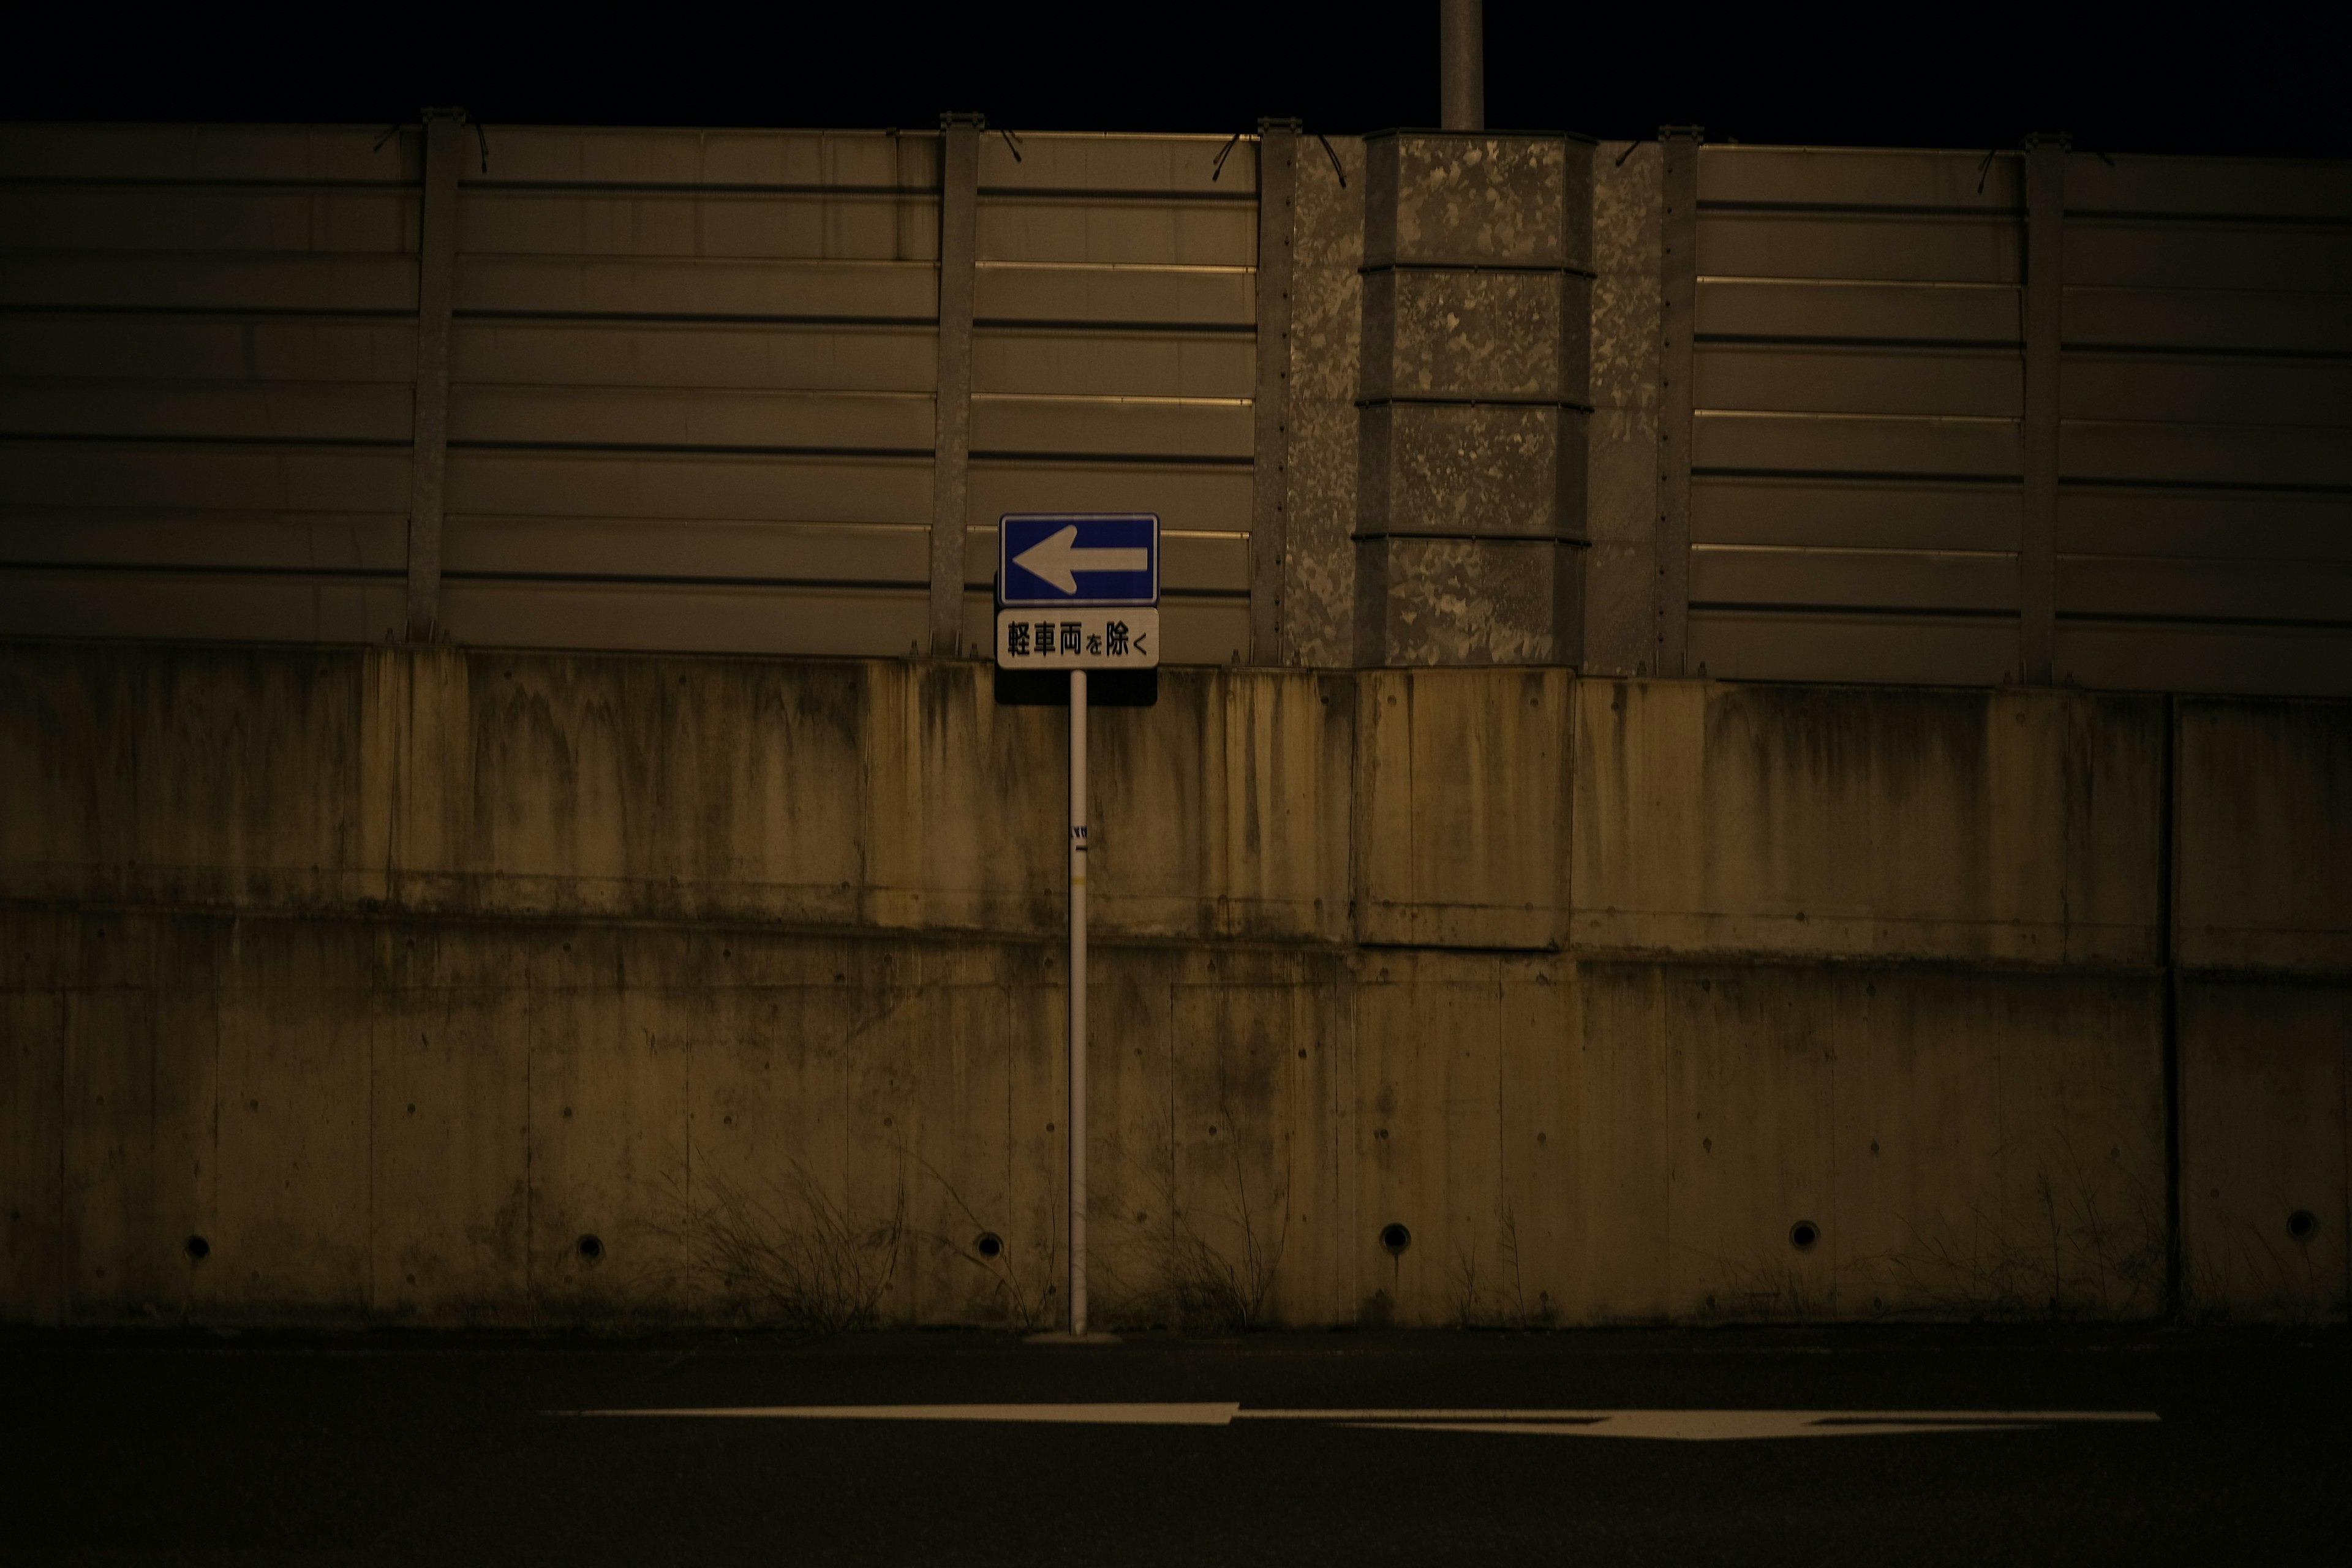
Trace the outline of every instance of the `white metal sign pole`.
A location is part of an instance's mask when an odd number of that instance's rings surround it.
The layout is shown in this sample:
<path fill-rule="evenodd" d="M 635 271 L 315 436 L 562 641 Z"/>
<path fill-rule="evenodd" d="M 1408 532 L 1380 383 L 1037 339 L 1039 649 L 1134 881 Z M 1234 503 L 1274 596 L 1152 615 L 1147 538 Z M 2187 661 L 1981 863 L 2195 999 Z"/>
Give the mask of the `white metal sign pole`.
<path fill-rule="evenodd" d="M 1087 1335 L 1087 888 L 1089 842 L 1087 779 L 1088 671 L 1093 668 L 1154 672 L 1160 664 L 1160 521 L 1152 513 L 1081 514 L 1008 513 L 999 518 L 996 636 L 999 700 L 1034 703 L 1052 689 L 1028 679 L 1061 669 L 1069 675 L 1069 963 L 1067 1008 L 1068 1338 L 1082 1342 L 1113 1342 L 1113 1335 Z M 1055 1342 L 1059 1332 L 1034 1337 Z"/>
<path fill-rule="evenodd" d="M 1069 1280 L 1070 1335 L 1081 1339 L 1087 1331 L 1086 1179 L 1087 1135 L 1087 878 L 1088 829 L 1087 788 L 1087 671 L 1082 668 L 1070 671 L 1070 893 L 1068 1136 L 1070 1274 Z"/>

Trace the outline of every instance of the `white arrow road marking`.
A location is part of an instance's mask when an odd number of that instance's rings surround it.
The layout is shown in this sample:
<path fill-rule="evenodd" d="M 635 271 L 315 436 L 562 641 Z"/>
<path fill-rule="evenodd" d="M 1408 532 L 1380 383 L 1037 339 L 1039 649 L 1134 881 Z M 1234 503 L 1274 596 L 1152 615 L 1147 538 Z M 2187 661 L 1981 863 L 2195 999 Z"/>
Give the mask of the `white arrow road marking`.
<path fill-rule="evenodd" d="M 1075 544 L 1077 530 L 1075 524 L 1066 527 L 1014 557 L 1013 563 L 1070 595 L 1077 594 L 1076 572 L 1141 572 L 1150 570 L 1150 550 L 1133 547 L 1077 549 Z"/>
<path fill-rule="evenodd" d="M 1236 1420 L 1314 1421 L 1357 1429 L 1611 1437 L 1690 1441 L 2013 1430 L 2079 1423 L 2155 1423 L 2159 1415 L 2145 1411 L 1958 1411 L 1391 1409 L 1244 1409 L 1237 1404 L 1143 1404 L 786 1406 L 592 1410 L 564 1413 L 590 1416 L 982 1422 L 1224 1426 Z"/>
<path fill-rule="evenodd" d="M 949 1421 L 1225 1426 L 1240 1410 L 1238 1404 L 1102 1404 L 1071 1405 L 1022 1404 L 1018 1405 L 902 1405 L 587 1410 L 572 1414 L 593 1416 L 720 1417 L 786 1419 Z"/>
<path fill-rule="evenodd" d="M 1854 1418 L 1841 1413 L 1744 1410 L 1681 1410 L 1601 1413 L 1563 1420 L 1432 1422 L 1402 1420 L 1341 1423 L 1363 1430 L 1445 1431 L 1692 1441 L 2027 1429 L 2051 1424 L 2051 1415 L 2027 1412 L 2009 1420 L 1924 1418 L 1899 1412 L 1880 1419 Z M 2081 1419 L 2079 1415 L 2054 1413 L 2066 1419 Z"/>

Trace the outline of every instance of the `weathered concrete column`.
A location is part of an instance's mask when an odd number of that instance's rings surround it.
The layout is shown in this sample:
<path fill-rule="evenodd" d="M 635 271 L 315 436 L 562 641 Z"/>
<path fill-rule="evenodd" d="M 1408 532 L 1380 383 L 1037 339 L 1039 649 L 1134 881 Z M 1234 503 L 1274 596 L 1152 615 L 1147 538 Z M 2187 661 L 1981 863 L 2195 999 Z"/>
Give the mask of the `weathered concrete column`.
<path fill-rule="evenodd" d="M 978 141 L 986 122 L 982 115 L 948 113 L 941 116 L 934 508 L 929 556 L 929 615 L 932 655 L 951 658 L 961 653 L 965 583 L 965 536 L 970 464 L 971 358 L 975 280 Z"/>
<path fill-rule="evenodd" d="M 1356 658 L 1360 665 L 1573 664 L 1580 657 L 1591 312 L 1591 142 L 1557 136 L 1402 132 L 1368 139 L 1357 529 Z"/>
<path fill-rule="evenodd" d="M 2055 524 L 2059 471 L 2065 163 L 2071 138 L 2063 134 L 2030 134 L 2024 138 L 2027 210 L 2023 304 L 2024 393 L 2021 426 L 2024 467 L 2020 563 L 2020 675 L 2026 684 L 2045 685 L 2051 682 L 2054 653 Z"/>
<path fill-rule="evenodd" d="M 1661 409 L 1661 208 L 1663 163 L 1659 142 L 1601 143 L 1593 163 L 1593 299 L 1587 531 L 1591 542 L 1585 563 L 1584 648 L 1579 669 L 1587 676 L 1643 676 L 1655 669 L 1658 630 L 1659 430 Z"/>
<path fill-rule="evenodd" d="M 1287 458 L 1294 255 L 1296 154 L 1301 123 L 1296 120 L 1261 120 L 1258 150 L 1258 238 L 1255 305 L 1257 329 L 1255 397 L 1255 460 L 1250 556 L 1251 663 L 1262 665 L 1286 663 L 1284 595 L 1289 510 Z"/>
<path fill-rule="evenodd" d="M 446 480 L 450 340 L 454 289 L 460 132 L 467 119 L 463 109 L 428 108 L 422 112 L 425 167 L 420 224 L 419 275 L 407 590 L 407 628 L 410 641 L 432 642 L 439 630 Z"/>

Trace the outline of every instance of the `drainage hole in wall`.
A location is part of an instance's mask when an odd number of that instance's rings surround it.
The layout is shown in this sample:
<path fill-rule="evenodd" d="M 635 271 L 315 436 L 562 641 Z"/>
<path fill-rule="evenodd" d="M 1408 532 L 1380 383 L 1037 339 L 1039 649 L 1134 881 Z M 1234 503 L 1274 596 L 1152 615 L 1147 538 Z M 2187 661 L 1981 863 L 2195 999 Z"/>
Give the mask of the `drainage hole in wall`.
<path fill-rule="evenodd" d="M 200 1262 L 208 1258 L 210 1251 L 208 1240 L 200 1235 L 190 1235 L 184 1243 L 184 1253 L 192 1261 Z"/>
<path fill-rule="evenodd" d="M 583 1259 L 593 1263 L 601 1259 L 604 1254 L 604 1247 L 600 1238 L 593 1234 L 583 1234 L 577 1241 L 577 1251 Z"/>
<path fill-rule="evenodd" d="M 993 1259 L 1001 1256 L 1003 1250 L 1003 1241 L 995 1232 L 983 1231 L 976 1238 L 973 1244 L 975 1252 L 984 1259 Z"/>
<path fill-rule="evenodd" d="M 1820 1239 L 1820 1229 L 1816 1224 L 1809 1220 L 1800 1220 L 1793 1225 L 1790 1232 L 1790 1239 L 1792 1247 L 1801 1251 L 1810 1250 Z"/>
<path fill-rule="evenodd" d="M 2290 1237 L 2298 1241 L 2307 1241 L 2315 1232 L 2317 1226 L 2316 1216 L 2309 1210 L 2298 1209 L 2291 1212 L 2287 1221 L 2287 1229 Z"/>
<path fill-rule="evenodd" d="M 1401 1255 L 1411 1244 L 1412 1237 L 1409 1230 L 1403 1224 L 1392 1222 L 1383 1226 L 1380 1233 L 1380 1241 L 1383 1247 L 1392 1255 Z"/>

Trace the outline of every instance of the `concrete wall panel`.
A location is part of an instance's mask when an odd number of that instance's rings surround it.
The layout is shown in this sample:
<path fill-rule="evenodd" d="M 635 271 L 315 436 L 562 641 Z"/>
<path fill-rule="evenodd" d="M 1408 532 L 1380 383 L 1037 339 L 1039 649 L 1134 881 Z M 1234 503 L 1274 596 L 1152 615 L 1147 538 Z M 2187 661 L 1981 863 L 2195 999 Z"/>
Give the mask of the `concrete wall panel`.
<path fill-rule="evenodd" d="M 2215 978 L 2184 984 L 2179 1013 L 2182 1100 L 2182 1240 L 2188 1305 L 2198 1316 L 2303 1319 L 2344 1316 L 2352 1307 L 2352 1252 L 2347 1244 L 2352 1197 L 2347 1195 L 2347 1041 L 2352 1041 L 2352 989 L 2341 984 Z M 2311 1230 L 2298 1237 L 2289 1218 L 2299 1211 L 2310 1216 Z"/>
<path fill-rule="evenodd" d="M 1677 1315 L 1744 1318 L 1832 1318 L 1838 1314 L 1833 1239 L 1840 1232 L 1833 1144 L 1836 1016 L 1815 990 L 1769 969 L 1671 971 L 1658 994 L 1667 1052 L 1669 1305 Z M 1804 1222 L 1817 1227 L 1814 1243 L 1801 1249 L 1790 1238 Z"/>
<path fill-rule="evenodd" d="M 866 695 L 856 667 L 813 664 L 782 680 L 775 665 L 730 661 L 635 660 L 597 657 L 480 658 L 444 655 L 415 661 L 414 679 L 372 682 L 376 701 L 408 706 L 404 734 L 396 717 L 385 724 L 404 745 L 381 763 L 401 794 L 391 863 L 403 903 L 568 913 L 742 913 L 818 921 L 851 918 L 863 845 L 857 795 L 831 781 L 856 774 Z"/>
<path fill-rule="evenodd" d="M 1579 1125 L 1578 1110 L 1587 1089 L 1569 1046 L 1570 1019 L 1575 1008 L 1574 965 L 1543 961 L 1504 961 L 1498 977 L 1500 1111 L 1497 1159 L 1502 1192 L 1491 1257 L 1478 1258 L 1476 1272 L 1463 1281 L 1465 1315 L 1471 1321 L 1503 1327 L 1534 1327 L 1588 1318 L 1594 1280 L 1591 1270 L 1578 1268 L 1572 1243 L 1585 1234 L 1596 1204 L 1587 1178 L 1601 1173 L 1574 1163 L 1583 1148 L 1563 1133 Z M 1614 1277 L 1619 1260 L 1612 1258 L 1603 1273 Z"/>
<path fill-rule="evenodd" d="M 1356 1304 L 1346 1284 L 1353 1193 L 1352 1109 L 1337 1103 L 1348 1083 L 1336 978 L 1328 961 L 1281 951 L 1107 949 L 1097 954 L 1090 1026 L 1089 1249 L 1093 1321 L 1229 1330 L 1242 1324 L 1348 1321 Z"/>
<path fill-rule="evenodd" d="M 1559 1283 L 1540 1287 L 1565 1321 L 1612 1321 L 1665 1316 L 1748 1318 L 2150 1313 L 2160 1300 L 2163 1115 L 2155 989 L 2146 982 L 2013 973 L 2000 978 L 1927 968 L 1586 963 L 1570 972 L 1566 1036 L 1555 1080 L 1532 1058 L 1549 1045 L 1545 1029 L 1517 1030 L 1507 1117 L 1554 1122 L 1568 1152 L 1549 1177 L 1511 1174 L 1504 1201 L 1519 1217 L 1520 1247 Z M 1804 1219 L 1819 1227 L 1813 1247 L 1797 1248 L 1790 1232 Z M 1560 1215 L 1530 1231 L 1527 1216 Z"/>
<path fill-rule="evenodd" d="M 1175 1038 L 1170 1116 L 1173 1150 L 1171 1218 L 1177 1247 L 1170 1261 L 1181 1270 L 1184 1288 L 1227 1295 L 1254 1317 L 1269 1310 L 1294 1226 L 1295 1165 L 1300 1120 L 1295 1101 L 1299 1033 L 1295 984 L 1259 984 L 1225 983 L 1212 958 L 1199 982 L 1174 985 L 1168 1012 Z"/>
<path fill-rule="evenodd" d="M 357 667 L 348 656 L 210 647 L 183 649 L 168 659 L 141 648 L 24 644 L 0 664 L 0 858 L 12 895 L 33 898 L 104 897 L 199 904 L 335 904 L 349 895 L 343 878 L 357 847 L 351 808 L 360 760 L 354 701 Z"/>
<path fill-rule="evenodd" d="M 2341 702 L 2181 700 L 2179 719 L 2178 941 L 2182 963 L 2262 969 L 2352 968 L 2352 706 Z"/>
<path fill-rule="evenodd" d="M 373 1307 L 372 1074 L 375 1002 L 383 991 L 373 946 L 365 929 L 321 921 L 262 929 L 231 921 L 216 933 L 213 960 L 223 975 L 217 996 L 216 1233 L 198 1292 L 204 1312 L 245 1320 L 354 1321 Z"/>
<path fill-rule="evenodd" d="M 517 1324 L 530 1321 L 530 1057 L 525 1048 L 538 999 L 529 989 L 455 984 L 433 972 L 437 942 L 414 948 L 386 933 L 391 966 L 410 971 L 375 1014 L 372 1044 L 370 1241 L 373 1314 L 380 1319 Z"/>
<path fill-rule="evenodd" d="M 1500 1267 L 1505 1195 L 1501 1177 L 1504 1131 L 1500 984 L 1494 958 L 1400 952 L 1368 961 L 1357 989 L 1359 1170 L 1354 1271 L 1362 1295 L 1357 1316 L 1367 1324 L 1429 1325 L 1470 1322 L 1480 1306 L 1480 1288 Z M 1411 1242 L 1400 1252 L 1383 1246 L 1380 1235 L 1391 1223 L 1406 1227 Z"/>
<path fill-rule="evenodd" d="M 1066 716 L 1058 710 L 999 708 L 989 699 L 986 670 L 973 665 L 866 666 L 872 690 L 866 781 L 876 833 L 867 860 L 865 920 L 884 927 L 950 926 L 1050 931 L 1066 879 L 1067 769 Z"/>
<path fill-rule="evenodd" d="M 62 994 L 70 1028 L 65 1089 L 68 1145 L 63 1163 L 68 1226 L 73 1239 L 69 1310 L 75 1321 L 184 1321 L 202 1315 L 217 1274 L 209 1252 L 218 1236 L 216 1138 L 218 995 L 200 976 L 213 952 L 201 938 L 185 956 L 154 950 L 173 933 L 109 923 L 84 932 L 104 952 L 105 981 Z M 203 1238 L 206 1257 L 191 1257 L 192 1238 Z M 137 984 L 149 974 L 166 984 Z"/>
<path fill-rule="evenodd" d="M 1013 994 L 1006 1151 L 1006 1220 L 996 1227 L 1005 1238 L 1003 1299 L 1010 1308 L 1010 1321 L 1050 1329 L 1068 1325 L 1067 1281 L 1069 1251 L 1067 1166 L 1068 1117 L 1066 957 L 1051 952 L 1041 956 Z M 1089 1067 L 1100 1059 L 1090 1031 Z M 1097 992 L 1089 985 L 1090 1008 Z"/>
<path fill-rule="evenodd" d="M 1520 670 L 1491 677 L 1459 671 L 1380 672 L 1360 678 L 1359 726 L 1358 935 L 1367 943 L 1543 949 L 1559 946 L 1566 872 L 1570 678 L 1565 672 Z"/>
<path fill-rule="evenodd" d="M 31 810 L 11 817 L 0 931 L 8 1216 L 0 1309 L 14 1320 L 491 1322 L 814 1320 L 819 1308 L 716 1252 L 730 1206 L 764 1246 L 817 1247 L 875 1321 L 1046 1325 L 1064 1311 L 1063 713 L 995 707 L 980 667 L 397 653 L 219 657 L 88 647 L 10 652 L 0 751 Z M 2163 985 L 2156 936 L 2165 709 L 2139 699 L 1589 681 L 1557 670 L 1171 673 L 1160 708 L 1096 715 L 1097 905 L 1090 1058 L 1096 1321 L 1538 1324 L 1704 1316 L 2151 1312 L 2161 1283 Z M 2259 984 L 2179 971 L 2190 1284 L 2215 1310 L 2341 1311 L 2343 1019 L 2331 970 Z M 2332 880 L 2333 708 L 2187 704 L 2177 770 L 2182 956 L 2312 965 L 2345 926 Z M 256 760 L 240 781 L 215 727 L 245 736 Z M 2283 1215 L 2299 1205 L 2317 1227 L 2288 1252 Z M 1391 1219 L 1414 1234 L 1400 1258 L 1378 1241 Z"/>
<path fill-rule="evenodd" d="M 1352 1322 L 1360 1298 L 1359 1268 L 1366 1220 L 1358 1206 L 1361 1134 L 1359 1121 L 1354 974 L 1346 963 L 1328 957 L 1306 960 L 1288 1003 L 1291 1035 L 1286 1098 L 1287 1233 L 1272 1302 L 1275 1321 L 1304 1325 Z"/>
<path fill-rule="evenodd" d="M 1996 977 L 1936 969 L 1845 977 L 1834 986 L 1835 1149 L 1839 1310 L 1846 1314 L 2143 1316 L 2158 1312 L 2164 1300 L 2164 1151 L 2159 984 L 2149 978 L 2010 973 Z"/>
<path fill-rule="evenodd" d="M 1339 940 L 1347 930 L 1348 821 L 1328 803 L 1346 795 L 1352 762 L 1354 684 L 1347 680 L 1233 671 L 1162 681 L 1160 703 L 1151 709 L 1102 709 L 1093 717 L 1089 745 L 1091 920 L 1107 936 Z M 1066 740 L 1047 755 L 1029 760 L 1028 776 L 1042 783 L 1066 762 Z M 1058 912 L 1046 915 L 1046 929 L 1061 922 Z"/>
<path fill-rule="evenodd" d="M 1104 949 L 1090 959 L 1088 1085 L 1090 1134 L 1088 1153 L 1090 1318 L 1124 1324 L 1178 1321 L 1186 1305 L 1169 1287 L 1169 1264 L 1179 1256 L 1177 1152 L 1173 1121 L 1179 1032 L 1172 994 L 1183 967 L 1171 956 L 1145 951 Z M 1055 1025 L 1064 1024 L 1060 997 L 1045 992 L 1040 997 Z M 1061 1060 L 1056 1044 L 1040 1037 L 1036 1048 L 1049 1065 Z M 1216 1040 L 1207 1041 L 1213 1062 Z"/>
<path fill-rule="evenodd" d="M 67 998 L 58 990 L 11 985 L 0 996 L 0 1184 L 6 1228 L 0 1230 L 0 1310 L 8 1321 L 54 1324 L 64 1317 L 68 1249 L 73 1240 L 65 1205 L 64 1173 L 67 1129 L 65 1086 Z"/>
<path fill-rule="evenodd" d="M 1538 1324 L 1683 1318 L 2150 1311 L 2163 1127 L 2157 988 L 2147 978 L 1881 964 L 1587 963 L 1494 952 L 1367 948 L 1353 959 L 1269 945 L 1104 946 L 1097 952 L 1090 1058 L 1096 1320 L 1109 1323 L 1234 1321 Z M 878 1321 L 1055 1322 L 1066 1257 L 1059 952 L 1052 945 L 734 928 L 469 923 L 409 942 L 414 923 L 136 916 L 110 937 L 155 978 L 152 1019 L 128 1021 L 105 972 L 58 973 L 13 995 L 63 1005 L 131 1049 L 83 1076 L 72 1233 L 78 1313 L 253 1321 L 371 1315 L 419 1321 L 805 1321 L 806 1303 L 766 1273 L 729 1273 L 724 1244 L 753 1242 L 877 1282 L 864 1300 Z M 221 1030 L 217 1160 L 206 1162 L 204 1068 L 215 1015 Z M 182 1226 L 204 1226 L 215 1254 L 170 1296 Z M 181 1126 L 138 1148 L 157 1104 L 175 1094 Z M 8 940 L 29 949 L 54 919 L 16 914 Z M 1391 1220 L 1412 1227 L 1412 1247 L 1391 1258 L 1378 1239 Z M 1808 1252 L 1789 1244 L 1797 1219 L 1822 1229 Z M 36 1168 L 16 1188 L 56 1206 Z M 19 1264 L 12 1311 L 35 1315 Z M 98 1090 L 139 1075 L 145 1096 Z"/>
<path fill-rule="evenodd" d="M 1731 951 L 2137 964 L 2154 960 L 2163 718 L 2156 704 L 2055 693 L 1870 692 L 1863 689 L 1745 687 L 1692 682 L 1583 682 L 1577 694 L 1574 941 L 1589 948 L 1696 952 Z"/>
<path fill-rule="evenodd" d="M 947 988 L 941 998 L 942 1025 L 915 1086 L 912 1109 L 918 1128 L 911 1214 L 918 1242 L 908 1251 L 912 1314 L 926 1321 L 960 1321 L 1017 1323 L 1020 1320 L 1013 1289 L 1024 1277 L 1011 1271 L 1022 1258 L 985 1258 L 976 1245 L 982 1232 L 1003 1230 L 1012 1188 L 1011 1096 L 1015 1036 L 1013 989 L 1010 984 L 963 984 Z M 1031 1258 L 1028 1286 L 1037 1288 L 1041 1272 Z"/>
<path fill-rule="evenodd" d="M 1669 972 L 1656 966 L 1575 965 L 1565 968 L 1570 991 L 1553 1082 L 1540 1076 L 1541 1036 L 1528 1041 L 1533 1105 L 1551 1114 L 1538 1119 L 1538 1149 L 1559 1146 L 1557 1218 L 1547 1251 L 1557 1283 L 1551 1291 L 1564 1322 L 1612 1322 L 1664 1318 L 1671 1308 L 1672 1088 L 1663 1000 Z"/>
<path fill-rule="evenodd" d="M 546 1323 L 679 1315 L 705 1303 L 707 1289 L 692 1269 L 681 1224 L 689 1154 L 689 1035 L 661 1008 L 661 993 L 630 984 L 631 972 L 656 954 L 632 955 L 617 933 L 583 931 L 572 938 L 573 953 L 504 954 L 509 962 L 541 970 L 524 1047 L 529 1056 L 530 1129 L 529 1266 L 536 1321 Z"/>

